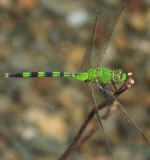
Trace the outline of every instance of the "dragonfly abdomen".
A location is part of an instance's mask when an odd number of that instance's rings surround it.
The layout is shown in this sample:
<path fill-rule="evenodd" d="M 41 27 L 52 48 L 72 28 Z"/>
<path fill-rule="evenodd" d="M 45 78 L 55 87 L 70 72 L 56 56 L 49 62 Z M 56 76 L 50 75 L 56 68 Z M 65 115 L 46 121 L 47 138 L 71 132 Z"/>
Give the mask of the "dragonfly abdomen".
<path fill-rule="evenodd" d="M 77 74 L 75 73 L 61 72 L 23 72 L 19 73 L 5 73 L 5 77 L 8 78 L 27 78 L 34 77 L 32 78 L 37 77 L 75 77 L 73 78 L 77 77 Z"/>

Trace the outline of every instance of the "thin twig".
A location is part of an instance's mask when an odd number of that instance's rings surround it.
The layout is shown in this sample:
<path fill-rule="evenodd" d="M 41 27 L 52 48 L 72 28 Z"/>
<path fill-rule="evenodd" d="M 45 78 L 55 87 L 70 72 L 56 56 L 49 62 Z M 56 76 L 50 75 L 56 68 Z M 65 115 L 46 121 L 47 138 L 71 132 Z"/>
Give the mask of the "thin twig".
<path fill-rule="evenodd" d="M 93 127 L 88 134 L 83 137 L 79 143 L 79 141 L 88 124 L 94 116 L 95 115 L 95 111 L 96 110 L 92 109 L 83 123 L 80 128 L 75 137 L 73 141 L 68 147 L 66 150 L 59 159 L 60 160 L 66 160 L 79 148 L 80 148 L 81 145 L 94 133 L 99 125 L 98 124 Z M 123 85 L 119 88 L 119 90 L 114 93 L 114 96 L 117 97 L 121 94 L 126 90 L 131 87 L 134 83 L 134 80 L 132 78 L 132 73 L 128 73 L 127 79 Z M 98 105 L 98 110 L 102 109 L 112 102 L 113 102 L 114 98 L 113 97 L 109 97 L 107 100 L 102 103 L 103 104 Z"/>

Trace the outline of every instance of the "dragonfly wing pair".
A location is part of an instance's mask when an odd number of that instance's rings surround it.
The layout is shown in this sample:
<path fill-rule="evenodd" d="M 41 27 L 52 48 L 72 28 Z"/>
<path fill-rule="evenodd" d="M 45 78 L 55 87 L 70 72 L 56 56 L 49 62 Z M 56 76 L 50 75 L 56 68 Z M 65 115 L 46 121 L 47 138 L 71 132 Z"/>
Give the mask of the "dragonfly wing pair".
<path fill-rule="evenodd" d="M 114 31 L 115 28 L 118 22 L 125 7 L 125 5 L 123 5 L 123 6 L 116 16 L 108 31 L 106 32 L 105 36 L 101 42 L 98 49 L 96 50 L 94 45 L 96 33 L 97 28 L 97 24 L 98 20 L 99 10 L 97 10 L 96 16 L 93 33 L 92 32 L 92 37 L 87 51 L 83 60 L 83 62 L 80 69 L 80 72 L 85 72 L 90 68 L 94 68 L 100 66 L 101 66 L 101 64 L 107 49 Z M 89 94 L 93 103 L 93 106 L 97 117 L 100 124 L 100 126 L 103 132 L 105 139 L 106 142 L 111 156 L 113 158 L 109 143 L 108 142 L 104 129 L 102 123 L 101 118 L 98 111 L 96 98 L 95 95 L 93 87 L 90 81 L 89 84 Z M 97 83 L 100 87 L 100 84 L 98 82 Z"/>
<path fill-rule="evenodd" d="M 101 66 L 102 62 L 103 59 L 109 44 L 112 36 L 116 27 L 117 24 L 125 8 L 126 4 L 124 4 L 120 10 L 118 12 L 112 23 L 109 27 L 104 36 L 102 41 L 100 43 L 98 47 L 96 48 L 94 45 L 96 34 L 98 18 L 98 15 L 101 13 L 99 12 L 101 11 L 97 10 L 95 22 L 93 31 L 91 40 L 90 41 L 89 46 L 85 55 L 83 61 L 81 65 L 80 72 L 84 72 L 88 70 L 89 68 L 93 68 Z"/>
<path fill-rule="evenodd" d="M 95 68 L 100 66 L 101 67 L 103 59 L 105 55 L 112 36 L 114 32 L 116 26 L 123 12 L 126 5 L 127 4 L 124 4 L 117 14 L 109 28 L 110 29 L 106 32 L 104 37 L 102 41 L 100 42 L 99 47 L 96 48 L 94 45 L 95 41 L 97 26 L 99 11 L 100 10 L 97 10 L 95 22 L 91 40 L 89 46 L 82 63 L 80 70 L 80 72 L 85 72 L 90 68 Z M 105 91 L 108 95 L 113 97 L 116 102 L 117 106 L 116 107 L 119 112 L 124 118 L 127 123 L 128 123 L 132 130 L 136 131 L 137 134 L 144 139 L 144 141 L 148 144 L 146 139 L 143 133 L 139 127 L 136 124 L 128 115 L 122 106 L 115 97 L 111 91 L 108 85 L 104 83 L 104 87 L 103 87 Z M 91 99 L 92 100 L 94 109 L 95 109 L 96 115 L 100 124 L 100 126 L 103 131 L 108 148 L 111 155 L 112 157 L 112 155 L 109 144 L 106 137 L 102 123 L 101 118 L 99 114 L 97 106 L 97 102 L 96 100 L 97 98 L 95 94 L 94 89 L 92 82 L 89 82 L 89 92 Z M 101 85 L 97 80 L 97 84 L 100 88 Z M 103 81 L 102 78 L 101 81 Z M 98 98 L 100 98 L 99 96 Z"/>

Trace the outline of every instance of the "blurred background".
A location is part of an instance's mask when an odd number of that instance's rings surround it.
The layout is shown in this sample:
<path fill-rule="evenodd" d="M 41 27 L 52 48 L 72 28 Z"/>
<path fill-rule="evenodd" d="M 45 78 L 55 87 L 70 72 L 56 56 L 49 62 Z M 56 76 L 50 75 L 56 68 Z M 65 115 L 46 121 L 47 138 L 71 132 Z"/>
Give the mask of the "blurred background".
<path fill-rule="evenodd" d="M 104 24 L 102 27 L 104 31 L 108 29 L 110 23 L 116 14 L 118 9 L 123 5 L 123 1 L 117 0 L 55 0 L 1 0 L 0 3 L 0 160 L 54 160 L 58 159 L 72 141 L 78 130 L 91 109 L 86 90 L 81 83 L 74 79 L 68 78 L 4 79 L 4 72 L 46 71 L 57 71 L 78 72 L 84 55 L 87 49 L 95 19 L 95 10 L 100 7 L 101 13 L 99 20 L 99 24 Z M 122 68 L 126 72 L 133 72 L 133 76 L 135 83 L 132 88 L 123 93 L 118 99 L 130 115 L 142 129 L 150 143 L 150 44 L 150 0 L 128 0 L 126 8 L 116 29 L 107 53 L 103 62 L 103 66 L 112 69 Z M 103 123 L 115 159 L 120 160 L 150 160 L 150 151 L 146 144 L 135 135 L 122 121 L 123 120 L 113 114 L 108 120 Z M 74 154 L 71 160 L 108 160 L 110 158 L 103 134 L 97 131 L 82 147 L 79 151 Z M 98 46 L 104 34 L 97 34 L 96 43 Z M 89 129 L 97 121 L 95 117 L 89 125 Z M 98 31 L 102 28 L 99 26 Z"/>

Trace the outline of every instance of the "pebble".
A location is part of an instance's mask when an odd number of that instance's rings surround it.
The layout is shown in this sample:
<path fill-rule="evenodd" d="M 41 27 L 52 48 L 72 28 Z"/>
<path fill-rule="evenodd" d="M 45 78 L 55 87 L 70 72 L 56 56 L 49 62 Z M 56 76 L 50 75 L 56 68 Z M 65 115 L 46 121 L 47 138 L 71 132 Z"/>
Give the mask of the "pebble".
<path fill-rule="evenodd" d="M 129 16 L 128 22 L 131 27 L 138 32 L 143 32 L 147 29 L 148 25 L 147 26 L 148 21 L 146 20 L 145 15 L 139 12 L 140 13 L 134 13 Z"/>

